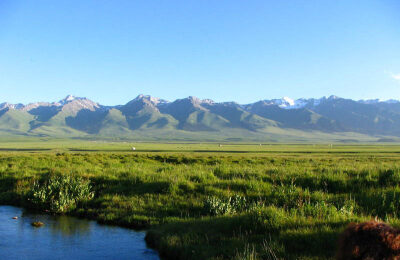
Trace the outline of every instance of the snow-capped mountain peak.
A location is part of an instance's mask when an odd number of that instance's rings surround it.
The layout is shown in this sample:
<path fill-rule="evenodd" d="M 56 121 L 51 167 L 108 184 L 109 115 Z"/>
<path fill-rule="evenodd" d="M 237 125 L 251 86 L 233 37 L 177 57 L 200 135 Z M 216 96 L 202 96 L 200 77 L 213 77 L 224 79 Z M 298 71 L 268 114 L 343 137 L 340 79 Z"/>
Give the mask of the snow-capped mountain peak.
<path fill-rule="evenodd" d="M 148 95 L 141 94 L 137 96 L 134 100 L 145 100 L 150 102 L 154 104 L 155 105 L 163 104 L 168 103 L 170 103 L 166 100 L 162 99 Z"/>
<path fill-rule="evenodd" d="M 291 98 L 287 97 L 284 97 L 280 99 L 264 100 L 267 104 L 274 105 L 276 105 L 284 109 L 297 109 L 302 108 L 307 105 L 309 100 L 305 99 L 299 99 L 295 100 Z"/>
<path fill-rule="evenodd" d="M 7 102 L 3 102 L 5 103 L 1 103 L 0 106 L 0 110 L 5 109 L 20 109 L 25 105 L 18 103 L 20 104 L 11 104 Z"/>
<path fill-rule="evenodd" d="M 284 103 L 285 104 L 287 104 L 289 106 L 293 106 L 295 105 L 295 101 L 292 99 L 288 97 L 283 97 L 282 100 Z"/>
<path fill-rule="evenodd" d="M 78 98 L 72 95 L 69 95 L 67 96 L 63 99 L 58 102 L 59 103 L 62 105 L 66 104 L 77 99 L 81 99 L 83 98 Z"/>
<path fill-rule="evenodd" d="M 400 102 L 399 100 L 391 99 L 386 100 L 380 99 L 368 99 L 366 100 L 359 100 L 358 102 L 365 104 L 373 104 L 382 103 L 393 104 L 398 103 Z"/>

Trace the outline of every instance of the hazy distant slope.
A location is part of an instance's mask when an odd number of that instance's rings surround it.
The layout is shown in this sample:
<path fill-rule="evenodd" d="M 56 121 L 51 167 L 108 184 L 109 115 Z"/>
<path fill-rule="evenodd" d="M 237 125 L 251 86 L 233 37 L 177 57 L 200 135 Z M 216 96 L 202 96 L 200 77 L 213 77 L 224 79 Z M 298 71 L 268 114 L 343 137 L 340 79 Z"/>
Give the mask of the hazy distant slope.
<path fill-rule="evenodd" d="M 344 130 L 358 132 L 368 134 L 393 135 L 400 135 L 400 114 L 392 111 L 392 109 L 385 109 L 385 108 L 370 104 L 365 104 L 348 99 L 336 98 L 326 100 L 314 108 L 316 112 L 328 118 L 330 118 L 340 123 Z M 397 104 L 392 104 L 393 106 Z"/>
<path fill-rule="evenodd" d="M 226 119 L 229 123 L 229 127 L 242 128 L 253 131 L 264 128 L 268 126 L 278 126 L 277 122 L 259 116 L 246 111 L 238 104 L 234 102 L 225 102 L 223 103 L 210 103 L 203 105 L 205 107 L 212 113 L 216 114 Z"/>
<path fill-rule="evenodd" d="M 334 132 L 343 130 L 339 123 L 334 120 L 330 119 L 319 114 L 307 108 L 291 109 L 284 109 L 276 105 L 270 105 L 263 101 L 260 101 L 255 103 L 248 107 L 249 111 L 262 117 L 271 119 L 276 121 L 280 123 L 282 127 L 290 128 L 303 129 L 311 129 L 325 131 L 330 132 Z"/>
<path fill-rule="evenodd" d="M 12 133 L 19 134 L 24 134 L 28 132 L 30 128 L 30 124 L 31 120 L 35 117 L 24 111 L 8 108 L 4 108 L 6 109 L 0 110 L 0 130 L 12 134 Z"/>
<path fill-rule="evenodd" d="M 110 136 L 114 137 L 123 136 L 129 135 L 130 132 L 128 123 L 123 115 L 121 111 L 114 108 L 113 108 L 109 110 L 108 110 L 105 115 L 101 122 L 101 125 L 98 131 L 98 134 L 104 136 Z"/>
<path fill-rule="evenodd" d="M 173 128 L 177 125 L 177 121 L 173 117 L 166 115 L 161 114 L 157 107 L 158 99 L 153 99 L 149 96 L 140 95 L 136 98 L 125 105 L 120 107 L 119 109 L 125 117 L 130 129 L 133 130 L 146 128 L 169 129 Z"/>
<path fill-rule="evenodd" d="M 209 110 L 202 106 L 203 103 L 207 103 L 209 100 L 201 100 L 195 97 L 190 97 L 183 99 L 179 99 L 167 105 L 165 104 L 159 106 L 161 112 L 170 115 L 175 118 L 178 122 L 177 128 L 180 129 L 190 131 L 216 131 L 221 128 L 228 126 L 228 121 L 222 117 L 218 115 L 211 113 Z"/>

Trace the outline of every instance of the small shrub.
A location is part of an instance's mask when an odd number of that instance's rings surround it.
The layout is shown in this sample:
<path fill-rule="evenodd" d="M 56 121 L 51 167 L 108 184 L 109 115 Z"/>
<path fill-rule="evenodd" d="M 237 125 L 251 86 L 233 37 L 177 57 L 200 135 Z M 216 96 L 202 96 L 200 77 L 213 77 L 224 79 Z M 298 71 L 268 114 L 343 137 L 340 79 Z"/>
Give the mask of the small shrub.
<path fill-rule="evenodd" d="M 205 200 L 204 204 L 203 209 L 206 214 L 209 214 L 215 216 L 219 215 L 232 214 L 243 211 L 248 208 L 247 207 L 246 198 L 239 195 L 234 195 L 236 196 L 230 197 L 225 200 L 215 197 L 209 197 Z"/>
<path fill-rule="evenodd" d="M 230 205 L 230 203 L 228 203 L 216 197 L 209 197 L 205 200 L 203 208 L 205 213 L 214 216 L 220 215 L 224 215 L 230 212 L 231 212 Z"/>
<path fill-rule="evenodd" d="M 93 198 L 94 194 L 91 190 L 90 181 L 79 177 L 74 177 L 70 175 L 46 175 L 42 180 L 35 182 L 34 186 L 28 196 L 28 201 L 30 202 L 35 206 L 49 211 L 55 213 L 65 213 L 75 208 L 78 202 Z"/>
<path fill-rule="evenodd" d="M 344 204 L 343 205 L 339 210 L 342 215 L 347 216 L 351 216 L 353 215 L 357 205 L 356 204 L 354 200 L 350 199 L 351 200 L 345 200 Z"/>
<path fill-rule="evenodd" d="M 232 197 L 229 198 L 229 202 L 231 206 L 232 210 L 233 210 L 236 212 L 241 212 L 247 209 L 248 206 L 246 198 L 236 194 Z"/>

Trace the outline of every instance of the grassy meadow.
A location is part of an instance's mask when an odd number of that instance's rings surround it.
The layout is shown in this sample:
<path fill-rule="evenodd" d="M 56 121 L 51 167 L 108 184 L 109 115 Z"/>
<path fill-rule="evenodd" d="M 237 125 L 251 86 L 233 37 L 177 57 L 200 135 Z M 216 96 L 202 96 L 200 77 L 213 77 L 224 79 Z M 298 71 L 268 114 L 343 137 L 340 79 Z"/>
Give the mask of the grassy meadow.
<path fill-rule="evenodd" d="M 369 220 L 376 217 L 400 227 L 400 146 L 394 145 L 287 144 L 229 143 L 147 143 L 52 140 L 5 141 L 0 142 L 0 203 L 95 219 L 103 223 L 148 230 L 146 240 L 165 259 L 334 259 L 338 235 L 349 222 Z"/>

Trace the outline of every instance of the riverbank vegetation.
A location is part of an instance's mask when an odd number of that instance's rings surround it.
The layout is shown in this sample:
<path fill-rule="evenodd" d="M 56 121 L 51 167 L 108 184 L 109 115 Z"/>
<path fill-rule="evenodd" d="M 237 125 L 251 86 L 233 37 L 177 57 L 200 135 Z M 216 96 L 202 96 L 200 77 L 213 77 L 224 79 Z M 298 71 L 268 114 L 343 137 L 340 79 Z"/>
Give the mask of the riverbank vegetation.
<path fill-rule="evenodd" d="M 0 204 L 10 204 L 95 219 L 103 223 L 148 230 L 146 241 L 157 249 L 163 257 L 171 259 L 325 259 L 334 257 L 338 235 L 349 222 L 368 220 L 377 217 L 396 226 L 400 225 L 400 147 L 364 146 L 321 147 L 305 146 L 258 147 L 254 145 L 250 148 L 210 145 L 208 152 L 185 149 L 169 151 L 137 151 L 126 152 L 113 150 L 105 151 L 48 150 L 39 152 L 31 151 L 3 151 L 0 155 Z M 181 144 L 175 146 L 184 147 L 190 146 Z"/>

